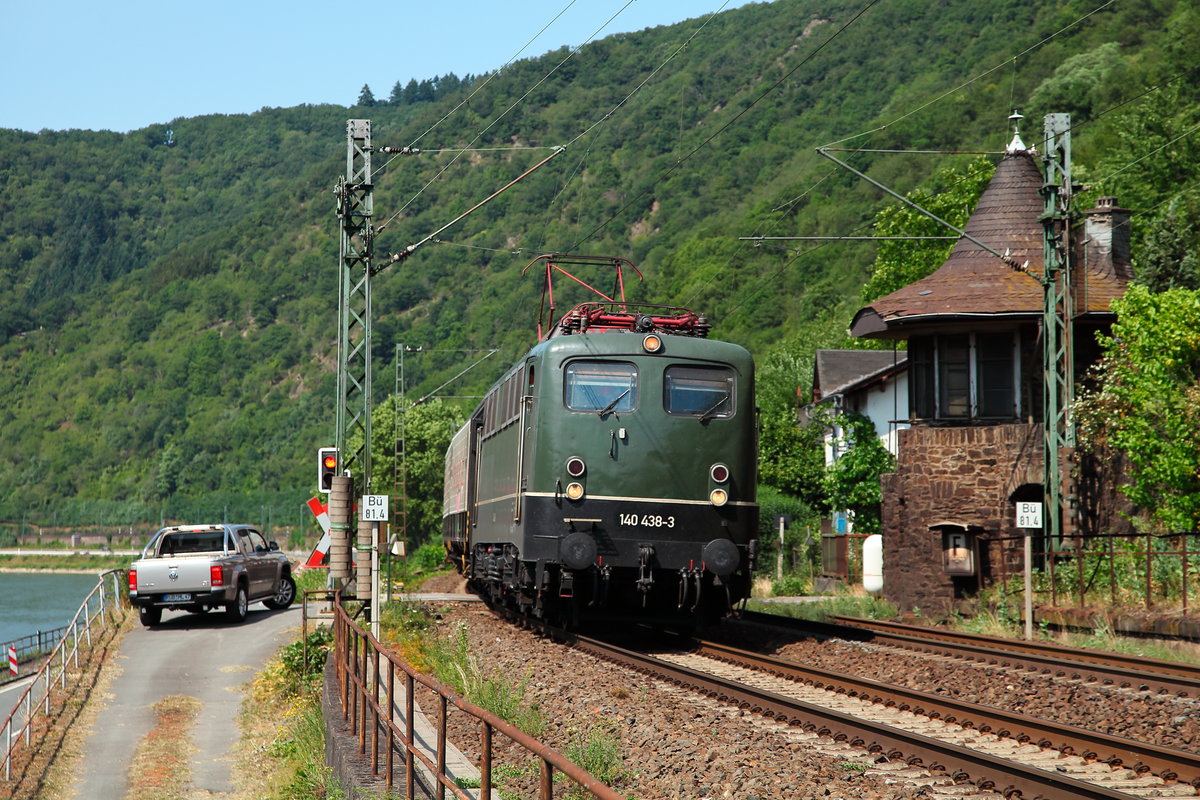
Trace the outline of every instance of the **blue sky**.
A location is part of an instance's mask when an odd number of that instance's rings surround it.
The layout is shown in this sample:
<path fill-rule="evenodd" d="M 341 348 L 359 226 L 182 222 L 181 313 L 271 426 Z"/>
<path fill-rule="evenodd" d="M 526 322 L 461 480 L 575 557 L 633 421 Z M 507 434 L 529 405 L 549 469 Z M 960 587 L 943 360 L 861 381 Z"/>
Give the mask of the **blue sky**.
<path fill-rule="evenodd" d="M 326 103 L 351 105 L 366 82 L 378 99 L 387 99 L 393 85 L 449 73 L 480 74 L 502 66 L 554 19 L 549 28 L 523 50 L 521 57 L 537 56 L 561 46 L 699 17 L 745 4 L 746 0 L 543 0 L 371 3 L 338 3 L 309 0 L 157 0 L 0 0 L 0 127 L 31 131 L 77 129 L 129 131 L 179 118 L 214 113 L 249 113 L 263 108 Z"/>

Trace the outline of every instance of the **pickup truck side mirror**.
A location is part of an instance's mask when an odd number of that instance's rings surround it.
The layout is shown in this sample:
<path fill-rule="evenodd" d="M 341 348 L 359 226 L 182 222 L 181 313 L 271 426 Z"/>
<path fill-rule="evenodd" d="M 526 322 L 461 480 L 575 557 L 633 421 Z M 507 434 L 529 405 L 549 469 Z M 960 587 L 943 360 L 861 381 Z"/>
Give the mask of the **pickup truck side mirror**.
<path fill-rule="evenodd" d="M 270 551 L 279 551 L 279 545 L 274 541 L 269 541 L 268 546 Z"/>

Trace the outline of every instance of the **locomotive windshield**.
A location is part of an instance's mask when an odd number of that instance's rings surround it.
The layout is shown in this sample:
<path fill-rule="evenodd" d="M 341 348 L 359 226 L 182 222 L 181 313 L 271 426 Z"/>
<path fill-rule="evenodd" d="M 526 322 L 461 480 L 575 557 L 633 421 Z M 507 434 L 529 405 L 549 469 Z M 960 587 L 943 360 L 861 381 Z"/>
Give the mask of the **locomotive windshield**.
<path fill-rule="evenodd" d="M 734 373 L 729 368 L 671 366 L 666 369 L 664 375 L 664 407 L 669 414 L 679 416 L 696 416 L 702 420 L 715 417 L 724 418 L 733 416 Z"/>
<path fill-rule="evenodd" d="M 631 411 L 637 407 L 638 395 L 637 369 L 634 364 L 624 363 L 587 361 L 577 361 L 567 365 L 564 384 L 566 405 L 569 410 L 599 413 L 622 413 Z"/>

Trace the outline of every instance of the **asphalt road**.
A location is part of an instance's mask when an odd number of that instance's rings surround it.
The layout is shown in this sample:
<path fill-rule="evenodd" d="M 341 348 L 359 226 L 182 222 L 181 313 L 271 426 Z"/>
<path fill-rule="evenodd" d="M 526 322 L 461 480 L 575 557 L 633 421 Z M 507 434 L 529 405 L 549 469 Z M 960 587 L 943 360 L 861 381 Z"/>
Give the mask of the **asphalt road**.
<path fill-rule="evenodd" d="M 121 800 L 128 791 L 128 772 L 137 744 L 155 725 L 154 703 L 167 696 L 186 695 L 198 699 L 203 705 L 191 734 L 198 751 L 193 760 L 192 788 L 214 794 L 233 792 L 232 773 L 239 737 L 238 719 L 243 687 L 283 645 L 298 638 L 301 614 L 298 604 L 284 611 L 270 611 L 254 603 L 244 624 L 228 625 L 219 613 L 192 615 L 179 612 L 164 612 L 162 624 L 153 628 L 137 628 L 124 637 L 116 657 L 122 672 L 110 685 L 106 706 L 86 740 L 76 785 L 76 797 L 88 800 Z"/>

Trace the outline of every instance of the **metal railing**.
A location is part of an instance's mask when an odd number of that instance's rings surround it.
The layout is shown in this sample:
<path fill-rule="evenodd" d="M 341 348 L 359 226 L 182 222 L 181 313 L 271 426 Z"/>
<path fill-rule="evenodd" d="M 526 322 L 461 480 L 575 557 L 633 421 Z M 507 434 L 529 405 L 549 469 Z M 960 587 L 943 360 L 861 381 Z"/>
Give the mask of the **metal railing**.
<path fill-rule="evenodd" d="M 56 691 L 63 692 L 67 690 L 69 668 L 79 669 L 81 654 L 85 660 L 93 645 L 93 628 L 97 639 L 106 625 L 115 624 L 123 593 L 122 578 L 127 570 L 117 569 L 101 573 L 97 584 L 86 597 L 47 660 L 34 676 L 0 728 L 4 753 L 4 781 L 12 780 L 14 752 L 23 740 L 26 748 L 31 748 L 35 716 L 50 716 L 55 704 L 52 697 Z"/>
<path fill-rule="evenodd" d="M 30 658 L 44 653 L 59 642 L 63 637 L 70 626 L 62 626 L 45 631 L 38 631 L 0 644 L 0 650 L 3 654 L 7 654 L 10 648 L 14 649 L 19 661 L 23 662 Z"/>
<path fill-rule="evenodd" d="M 493 737 L 497 732 L 540 760 L 538 800 L 553 800 L 555 770 L 599 800 L 622 800 L 621 795 L 557 751 L 495 715 L 464 700 L 449 687 L 421 673 L 384 649 L 376 638 L 367 633 L 353 621 L 338 598 L 334 622 L 334 654 L 343 717 L 358 740 L 358 753 L 365 757 L 369 752 L 373 776 L 384 775 L 389 793 L 393 788 L 397 753 L 403 756 L 404 797 L 410 800 L 416 797 L 416 772 L 421 766 L 436 784 L 433 788 L 435 800 L 445 800 L 446 789 L 460 800 L 476 800 L 493 796 Z M 479 789 L 466 790 L 447 771 L 447 712 L 451 705 L 478 721 L 480 734 Z M 436 743 L 431 756 L 417 740 L 414 692 L 418 684 L 437 696 Z"/>
<path fill-rule="evenodd" d="M 1064 535 L 1053 546 L 1041 536 L 1035 536 L 1032 551 L 1034 574 L 1034 593 L 1053 606 L 1069 602 L 1080 608 L 1106 605 L 1127 608 L 1141 605 L 1146 609 L 1187 613 L 1200 597 L 1200 534 L 1193 533 Z M 1013 573 L 1001 558 L 999 580 L 1003 585 Z M 995 540 L 1013 550 L 1020 537 L 1002 537 Z"/>

